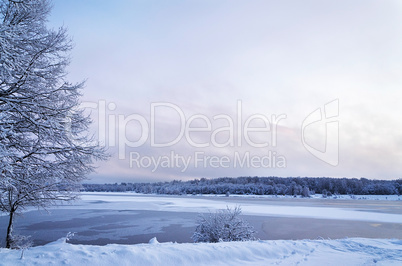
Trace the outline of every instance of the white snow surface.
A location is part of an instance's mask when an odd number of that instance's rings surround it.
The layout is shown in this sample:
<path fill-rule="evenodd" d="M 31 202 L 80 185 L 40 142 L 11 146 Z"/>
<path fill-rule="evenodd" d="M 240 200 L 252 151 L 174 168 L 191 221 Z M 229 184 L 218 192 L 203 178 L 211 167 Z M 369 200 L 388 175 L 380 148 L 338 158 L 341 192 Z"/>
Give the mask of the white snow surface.
<path fill-rule="evenodd" d="M 21 251 L 17 250 L 0 249 L 0 265 L 120 265 L 191 265 L 375 265 L 402 265 L 402 240 L 371 239 L 357 238 L 334 240 L 308 240 L 288 241 L 282 240 L 238 242 L 204 243 L 188 243 L 184 244 L 172 243 L 159 243 L 154 237 L 149 244 L 123 245 L 112 244 L 104 246 L 82 245 L 75 245 L 67 243 L 65 238 L 43 246 L 36 246 L 25 251 L 21 259 Z"/>
<path fill-rule="evenodd" d="M 111 192 L 89 193 L 87 192 L 82 194 L 80 205 L 71 205 L 71 208 L 87 208 L 86 204 L 101 201 L 99 208 L 104 209 L 106 208 L 115 209 L 117 203 L 120 209 L 133 210 L 172 211 L 173 212 L 193 212 L 197 213 L 204 212 L 213 211 L 226 208 L 226 206 L 233 207 L 237 204 L 220 197 L 220 200 L 215 200 L 210 197 L 205 199 L 188 197 L 154 196 L 129 193 L 109 193 Z M 281 217 L 301 217 L 321 219 L 350 220 L 395 223 L 400 223 L 402 220 L 402 215 L 398 214 L 384 213 L 380 215 L 378 213 L 349 208 L 324 207 L 300 206 L 268 205 L 262 202 L 256 202 L 252 203 L 241 203 L 242 215 L 274 216 Z M 70 208 L 67 204 L 64 208 Z M 93 204 L 90 208 L 96 208 Z"/>

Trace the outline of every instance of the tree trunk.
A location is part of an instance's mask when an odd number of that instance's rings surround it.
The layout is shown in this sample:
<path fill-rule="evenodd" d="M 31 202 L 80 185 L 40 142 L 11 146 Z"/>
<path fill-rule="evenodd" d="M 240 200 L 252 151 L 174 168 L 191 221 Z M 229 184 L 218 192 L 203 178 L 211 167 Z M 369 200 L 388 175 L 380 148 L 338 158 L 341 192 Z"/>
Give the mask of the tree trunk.
<path fill-rule="evenodd" d="M 14 214 L 15 210 L 13 207 L 10 211 L 9 216 L 9 223 L 7 229 L 6 244 L 6 248 L 11 248 L 12 236 L 13 219 Z"/>

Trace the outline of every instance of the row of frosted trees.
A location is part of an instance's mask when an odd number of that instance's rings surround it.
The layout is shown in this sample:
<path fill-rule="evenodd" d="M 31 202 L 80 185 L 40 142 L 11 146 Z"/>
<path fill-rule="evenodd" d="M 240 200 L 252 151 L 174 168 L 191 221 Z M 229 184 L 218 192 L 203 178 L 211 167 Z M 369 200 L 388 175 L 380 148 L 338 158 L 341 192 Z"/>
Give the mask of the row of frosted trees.
<path fill-rule="evenodd" d="M 297 195 L 308 196 L 315 193 L 327 195 L 335 194 L 376 195 L 400 195 L 402 192 L 402 179 L 394 180 L 371 180 L 364 178 L 356 179 L 340 178 L 314 178 L 306 177 L 302 178 L 259 177 L 248 177 L 228 178 L 207 179 L 203 178 L 187 181 L 179 181 L 175 180 L 170 182 L 144 183 L 96 184 L 84 184 L 85 191 L 101 191 L 120 192 L 131 191 L 139 193 L 168 194 L 174 195 L 189 194 L 234 194 L 245 195 L 249 194 L 260 195 Z"/>

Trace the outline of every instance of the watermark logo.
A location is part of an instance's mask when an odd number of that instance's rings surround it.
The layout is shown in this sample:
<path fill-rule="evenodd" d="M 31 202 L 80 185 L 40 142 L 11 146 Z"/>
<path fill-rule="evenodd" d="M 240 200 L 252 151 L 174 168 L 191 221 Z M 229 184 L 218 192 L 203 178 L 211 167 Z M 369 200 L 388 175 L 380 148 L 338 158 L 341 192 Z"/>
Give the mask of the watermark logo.
<path fill-rule="evenodd" d="M 80 140 L 79 134 L 75 134 L 74 123 L 75 112 L 92 111 L 97 114 L 96 122 L 98 135 L 97 140 L 98 145 L 113 148 L 117 155 L 119 160 L 127 160 L 130 168 L 147 168 L 153 172 L 165 168 L 173 168 L 185 173 L 189 169 L 206 168 L 210 169 L 219 168 L 287 168 L 286 158 L 277 147 L 278 143 L 278 135 L 282 132 L 279 124 L 287 118 L 287 114 L 277 114 L 247 113 L 243 108 L 242 101 L 238 100 L 235 107 L 228 113 L 209 114 L 205 113 L 190 114 L 175 104 L 167 102 L 155 102 L 150 104 L 150 108 L 142 113 L 123 114 L 116 111 L 117 107 L 116 103 L 100 100 L 96 102 L 84 102 L 66 118 L 66 134 L 77 144 Z M 304 119 L 301 130 L 301 137 L 302 145 L 315 157 L 333 166 L 337 166 L 339 162 L 339 100 L 334 100 L 315 110 Z M 317 148 L 317 143 L 324 143 L 323 148 Z"/>
<path fill-rule="evenodd" d="M 192 148 L 196 149 L 213 148 L 221 148 L 240 147 L 247 146 L 251 148 L 262 148 L 275 147 L 277 144 L 277 131 L 279 122 L 287 118 L 285 114 L 277 115 L 273 114 L 269 116 L 261 114 L 253 114 L 246 117 L 243 113 L 243 108 L 241 100 L 237 102 L 236 110 L 234 114 L 217 114 L 213 116 L 208 116 L 204 114 L 185 115 L 187 113 L 176 104 L 165 102 L 150 103 L 150 115 L 148 116 L 136 113 L 128 115 L 112 113 L 117 108 L 114 103 L 106 104 L 106 101 L 101 100 L 97 103 L 83 103 L 82 107 L 96 110 L 98 113 L 98 139 L 100 144 L 105 146 L 118 148 L 118 157 L 122 160 L 126 159 L 127 151 L 131 148 L 138 148 L 144 146 L 148 146 L 151 148 L 171 148 L 183 141 Z M 168 111 L 177 122 L 163 126 L 164 114 Z M 200 140 L 200 136 L 203 136 L 203 140 Z M 165 137 L 158 139 L 162 135 Z"/>
<path fill-rule="evenodd" d="M 283 155 L 279 155 L 274 151 L 269 150 L 263 155 L 254 155 L 248 151 L 242 152 L 235 151 L 231 156 L 225 155 L 221 156 L 213 155 L 209 155 L 202 151 L 197 151 L 190 155 L 185 156 L 172 150 L 168 155 L 151 156 L 143 155 L 138 152 L 130 152 L 129 163 L 130 168 L 148 168 L 153 172 L 165 168 L 175 168 L 179 170 L 183 173 L 187 171 L 189 167 L 198 168 L 210 169 L 223 168 L 286 168 L 286 159 Z"/>
<path fill-rule="evenodd" d="M 339 100 L 337 99 L 326 104 L 323 109 L 319 108 L 314 111 L 306 117 L 302 124 L 302 142 L 304 146 L 312 155 L 321 160 L 333 166 L 337 166 L 339 163 L 339 119 L 338 121 L 339 113 Z M 324 141 L 325 145 L 323 150 L 318 149 L 307 143 L 306 138 L 305 132 L 308 128 L 321 123 L 325 123 L 325 128 Z"/>

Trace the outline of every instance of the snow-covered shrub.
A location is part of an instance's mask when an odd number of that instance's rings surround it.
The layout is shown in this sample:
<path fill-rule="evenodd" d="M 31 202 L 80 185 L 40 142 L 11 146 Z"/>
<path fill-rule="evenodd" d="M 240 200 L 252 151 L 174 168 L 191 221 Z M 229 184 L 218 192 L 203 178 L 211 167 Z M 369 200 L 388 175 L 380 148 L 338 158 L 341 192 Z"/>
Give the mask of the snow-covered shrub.
<path fill-rule="evenodd" d="M 236 207 L 232 209 L 228 207 L 225 209 L 219 210 L 214 213 L 209 213 L 208 215 L 200 214 L 197 222 L 198 224 L 192 238 L 196 242 L 219 242 L 240 241 L 255 240 L 255 232 L 254 228 L 240 218 L 241 210 L 240 206 L 236 206 Z"/>
<path fill-rule="evenodd" d="M 76 232 L 68 232 L 65 238 L 65 243 L 67 243 L 69 241 L 75 236 Z"/>
<path fill-rule="evenodd" d="M 14 235 L 14 234 L 10 236 L 10 248 L 12 249 L 16 249 L 21 250 L 21 256 L 20 258 L 22 259 L 24 255 L 24 251 L 29 248 L 32 247 L 33 243 L 31 239 L 31 236 L 18 235 Z"/>
<path fill-rule="evenodd" d="M 33 243 L 31 239 L 31 236 L 17 235 L 13 235 L 15 234 L 11 235 L 11 248 L 14 249 L 26 249 L 32 246 Z"/>

